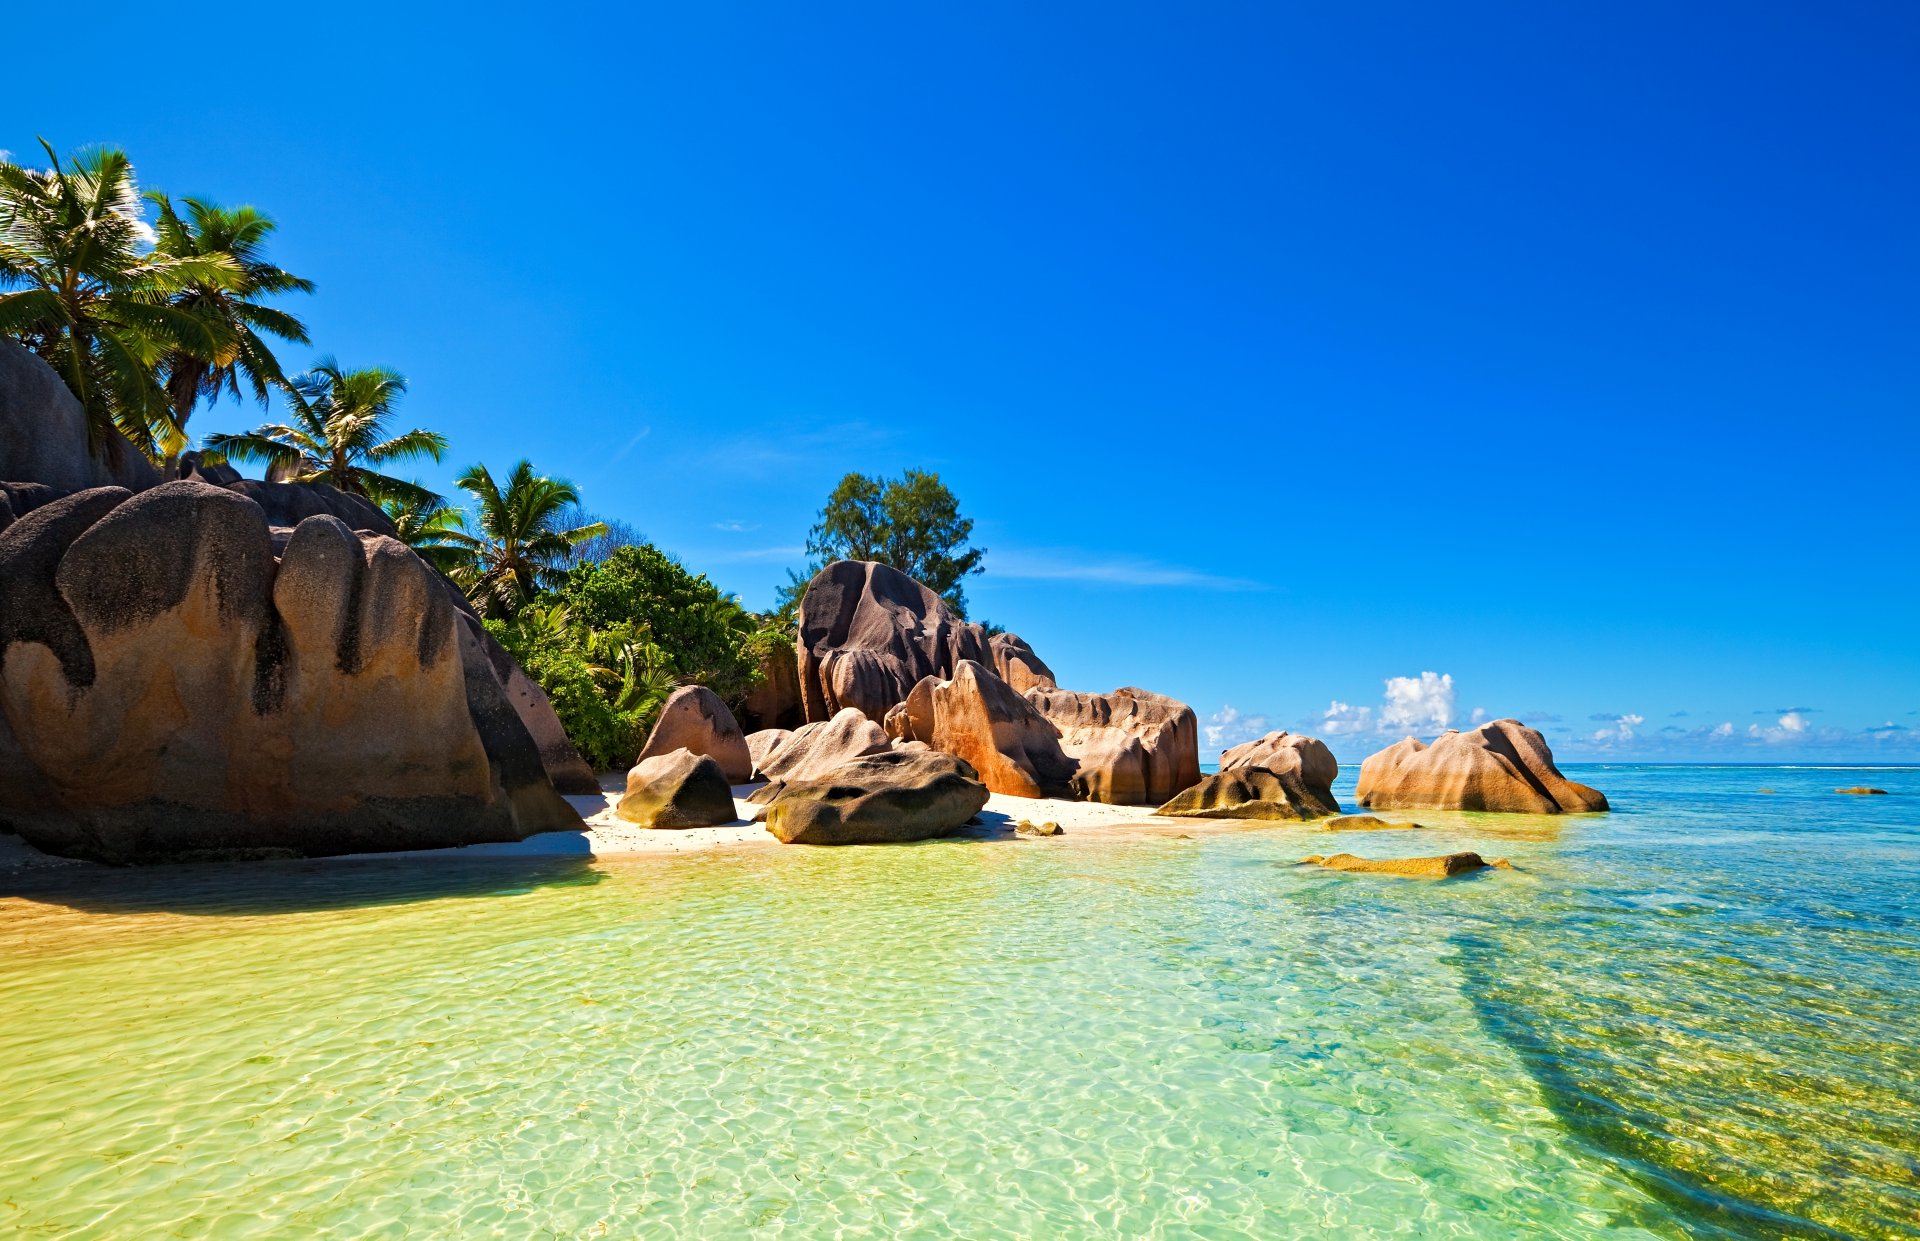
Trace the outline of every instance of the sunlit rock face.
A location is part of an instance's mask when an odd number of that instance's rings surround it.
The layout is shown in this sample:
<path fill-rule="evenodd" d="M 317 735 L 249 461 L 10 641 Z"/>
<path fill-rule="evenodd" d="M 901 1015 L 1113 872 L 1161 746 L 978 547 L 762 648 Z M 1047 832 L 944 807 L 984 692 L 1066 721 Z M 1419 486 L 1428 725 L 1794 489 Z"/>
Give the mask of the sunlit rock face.
<path fill-rule="evenodd" d="M 1355 799 L 1367 808 L 1450 809 L 1542 814 L 1606 811 L 1609 803 L 1600 792 L 1565 778 L 1554 764 L 1552 754 L 1541 734 L 1515 720 L 1502 718 L 1466 732 L 1448 731 L 1428 745 L 1410 736 L 1363 761 Z"/>
<path fill-rule="evenodd" d="M 914 685 L 927 676 L 950 677 L 960 660 L 973 660 L 991 667 L 995 659 L 985 627 L 961 620 L 935 592 L 885 564 L 840 560 L 825 567 L 809 583 L 799 609 L 797 647 L 799 683 L 804 716 L 808 721 L 824 721 L 846 707 L 855 707 L 872 720 L 882 720 L 890 708 L 905 700 Z"/>
<path fill-rule="evenodd" d="M 185 479 L 133 494 L 119 488 L 94 488 L 41 504 L 0 531 L 0 822 L 46 851 L 119 862 L 203 856 L 312 855 L 511 840 L 580 823 L 547 777 L 540 750 L 496 671 L 477 623 L 453 604 L 445 580 L 402 544 L 322 514 L 275 532 L 258 504 L 233 490 Z"/>

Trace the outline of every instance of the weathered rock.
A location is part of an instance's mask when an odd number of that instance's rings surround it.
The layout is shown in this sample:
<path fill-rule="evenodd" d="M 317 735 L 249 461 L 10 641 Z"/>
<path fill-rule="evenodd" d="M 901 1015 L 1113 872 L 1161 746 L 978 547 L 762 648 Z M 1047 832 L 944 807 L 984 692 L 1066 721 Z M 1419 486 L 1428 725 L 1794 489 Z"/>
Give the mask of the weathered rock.
<path fill-rule="evenodd" d="M 1200 781 L 1197 720 L 1192 709 L 1177 700 L 1130 686 L 1102 695 L 1035 686 L 1023 695 L 1059 732 L 1061 749 L 1077 765 L 1071 786 L 1080 799 L 1122 805 L 1159 805 Z"/>
<path fill-rule="evenodd" d="M 393 536 L 396 532 L 391 520 L 378 506 L 364 497 L 344 492 L 330 485 L 317 483 L 264 482 L 257 480 L 241 479 L 224 485 L 229 489 L 257 503 L 266 515 L 271 526 L 294 527 L 311 516 L 333 516 L 353 530 Z"/>
<path fill-rule="evenodd" d="M 988 791 L 968 764 L 947 754 L 893 751 L 861 757 L 839 765 L 818 779 L 788 783 L 768 805 L 766 829 L 784 843 L 831 845 L 904 842 L 946 836 L 964 826 L 987 803 Z"/>
<path fill-rule="evenodd" d="M 1073 796 L 1074 761 L 1061 750 L 1058 732 L 1028 701 L 977 661 L 961 660 L 950 680 L 925 679 L 914 687 L 901 712 L 894 717 L 907 739 L 923 741 L 939 751 L 957 756 L 972 765 L 992 792 L 1032 798 Z"/>
<path fill-rule="evenodd" d="M 750 733 L 746 738 L 754 779 L 767 779 L 765 767 L 768 758 L 793 736 L 791 729 L 769 728 Z"/>
<path fill-rule="evenodd" d="M 1036 824 L 1028 820 L 1023 819 L 1017 821 L 1015 825 L 1016 835 L 1045 837 L 1058 836 L 1064 834 L 1063 830 L 1057 822 L 1049 821 Z"/>
<path fill-rule="evenodd" d="M 1212 775 L 1168 801 L 1155 812 L 1160 816 L 1276 820 L 1298 820 L 1338 814 L 1341 809 L 1331 796 L 1306 785 L 1297 769 L 1277 772 L 1257 767 L 1241 767 Z"/>
<path fill-rule="evenodd" d="M 747 695 L 736 716 L 746 732 L 774 729 L 792 730 L 807 722 L 801 699 L 797 657 L 792 645 L 781 645 L 765 656 L 761 662 L 762 684 Z"/>
<path fill-rule="evenodd" d="M 781 783 L 799 783 L 816 779 L 854 759 L 890 750 L 890 740 L 878 726 L 854 708 L 845 708 L 829 720 L 806 725 L 795 731 L 775 749 L 756 762 L 757 771 L 773 783 L 753 794 L 756 801 L 770 801 Z"/>
<path fill-rule="evenodd" d="M 643 758 L 628 774 L 625 793 L 615 807 L 617 817 L 650 829 L 686 829 L 730 822 L 737 816 L 729 781 L 717 759 L 682 748 Z"/>
<path fill-rule="evenodd" d="M 1278 772 L 1297 770 L 1305 784 L 1328 794 L 1339 773 L 1338 764 L 1330 749 L 1317 738 L 1276 731 L 1222 752 L 1220 769 L 1224 771 L 1245 766 L 1261 767 Z"/>
<path fill-rule="evenodd" d="M 1303 859 L 1301 864 L 1312 864 L 1335 870 L 1360 873 L 1377 873 L 1420 878 L 1446 878 L 1490 867 L 1512 868 L 1503 858 L 1488 863 L 1476 852 L 1459 852 L 1440 856 L 1393 859 L 1367 859 L 1344 853 L 1323 857 L 1314 854 Z"/>
<path fill-rule="evenodd" d="M 478 644 L 459 622 L 438 574 L 391 538 L 359 536 L 331 517 L 312 518 L 293 530 L 278 561 L 261 508 L 230 490 L 179 480 L 129 498 L 124 489 L 92 489 L 42 505 L 0 535 L 0 820 L 45 851 L 117 862 L 209 855 L 324 854 L 507 840 L 581 824 L 547 778 L 539 754 Z"/>
<path fill-rule="evenodd" d="M 1007 632 L 991 635 L 990 649 L 995 672 L 1019 693 L 1033 688 L 1053 689 L 1056 685 L 1055 675 L 1020 635 Z"/>
<path fill-rule="evenodd" d="M 1545 814 L 1608 810 L 1606 797 L 1589 787 L 1567 780 L 1558 770 L 1542 735 L 1513 719 L 1501 719 L 1467 732 L 1449 731 L 1428 746 L 1411 736 L 1364 760 L 1355 797 L 1361 806 L 1370 808 L 1449 809 Z"/>
<path fill-rule="evenodd" d="M 1383 830 L 1415 830 L 1424 828 L 1422 824 L 1390 822 L 1370 815 L 1360 815 L 1356 814 L 1339 816 L 1327 819 L 1319 824 L 1321 829 L 1329 831 Z"/>
<path fill-rule="evenodd" d="M 85 410 L 60 376 L 34 353 L 11 340 L 0 336 L 0 478 L 10 482 L 35 483 L 66 493 L 104 486 L 121 486 L 138 492 L 157 484 L 161 478 L 148 461 L 118 431 L 109 431 L 97 454 L 89 446 Z"/>
<path fill-rule="evenodd" d="M 887 565 L 860 561 L 837 561 L 825 567 L 809 582 L 799 610 L 797 658 L 802 707 L 808 721 L 823 721 L 849 705 L 878 721 L 925 676 L 949 677 L 961 659 L 992 665 L 993 657 L 985 627 L 962 621 L 936 593 Z"/>
<path fill-rule="evenodd" d="M 684 686 L 670 694 L 635 763 L 681 749 L 714 758 L 730 784 L 746 783 L 752 776 L 755 764 L 741 729 L 724 702 L 706 686 Z"/>
<path fill-rule="evenodd" d="M 1863 786 L 1846 787 L 1835 789 L 1836 793 L 1851 795 L 1888 795 L 1887 790 Z"/>

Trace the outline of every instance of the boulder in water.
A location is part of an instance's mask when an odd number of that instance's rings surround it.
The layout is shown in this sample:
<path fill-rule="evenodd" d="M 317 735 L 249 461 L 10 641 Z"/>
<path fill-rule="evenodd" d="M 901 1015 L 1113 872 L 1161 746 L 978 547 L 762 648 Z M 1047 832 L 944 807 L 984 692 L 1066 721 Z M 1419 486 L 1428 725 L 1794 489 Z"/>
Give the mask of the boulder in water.
<path fill-rule="evenodd" d="M 1211 775 L 1158 808 L 1155 813 L 1162 816 L 1228 819 L 1295 820 L 1338 814 L 1340 808 L 1330 795 L 1307 785 L 1298 770 L 1274 771 L 1258 767 L 1241 767 Z"/>
<path fill-rule="evenodd" d="M 1445 809 L 1544 814 L 1608 810 L 1606 798 L 1596 790 L 1566 779 L 1554 765 L 1552 754 L 1541 734 L 1512 719 L 1501 719 L 1467 732 L 1446 731 L 1430 747 L 1411 736 L 1364 760 L 1355 797 L 1366 808 Z"/>

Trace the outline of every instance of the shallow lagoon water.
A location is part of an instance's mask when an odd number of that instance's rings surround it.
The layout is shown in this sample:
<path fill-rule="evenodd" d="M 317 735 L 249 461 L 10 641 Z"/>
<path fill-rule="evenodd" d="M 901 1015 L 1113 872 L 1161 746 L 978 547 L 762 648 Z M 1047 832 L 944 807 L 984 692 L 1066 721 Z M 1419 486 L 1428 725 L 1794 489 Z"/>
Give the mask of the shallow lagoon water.
<path fill-rule="evenodd" d="M 1426 832 L 1335 834 L 1279 825 L 1110 840 L 954 841 L 870 849 L 744 848 L 631 860 L 372 861 L 18 875 L 0 889 L 0 1233 L 82 1237 L 630 1237 L 1915 1236 L 1920 1218 L 1920 772 L 1799 769 L 1569 767 L 1614 798 L 1614 815 L 1553 819 L 1420 813 Z M 1292 867 L 1305 853 L 1430 854 L 1464 846 L 1520 867 L 1437 884 Z M 1856 799 L 1831 790 L 1865 781 L 1896 795 Z"/>

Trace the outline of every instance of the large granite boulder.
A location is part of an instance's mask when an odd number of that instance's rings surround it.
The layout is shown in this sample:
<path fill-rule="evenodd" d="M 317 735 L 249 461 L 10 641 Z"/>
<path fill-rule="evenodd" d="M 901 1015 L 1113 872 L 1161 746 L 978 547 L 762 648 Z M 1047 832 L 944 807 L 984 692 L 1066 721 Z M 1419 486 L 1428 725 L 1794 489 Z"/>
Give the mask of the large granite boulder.
<path fill-rule="evenodd" d="M 1019 635 L 1008 632 L 993 634 L 989 640 L 994 672 L 1017 691 L 1023 693 L 1032 688 L 1052 689 L 1056 684 L 1055 676 L 1050 668 Z"/>
<path fill-rule="evenodd" d="M 1062 750 L 1058 731 L 1028 700 L 978 662 L 962 659 L 949 680 L 927 677 L 915 686 L 906 701 L 889 714 L 888 727 L 895 738 L 928 743 L 933 749 L 962 758 L 972 766 L 991 792 L 1031 798 L 1074 796 L 1075 761 Z"/>
<path fill-rule="evenodd" d="M 819 722 L 850 706 L 879 721 L 926 676 L 949 677 L 962 659 L 993 665 L 989 636 L 982 625 L 962 621 L 936 593 L 889 566 L 873 562 L 837 561 L 825 567 L 809 582 L 800 605 L 797 659 L 802 706 L 806 719 Z"/>
<path fill-rule="evenodd" d="M 160 476 L 142 454 L 117 431 L 110 431 L 96 453 L 89 445 L 85 409 L 57 373 L 30 350 L 0 336 L 0 481 L 40 484 L 64 493 L 104 486 L 120 486 L 136 492 L 158 484 Z"/>
<path fill-rule="evenodd" d="M 770 802 L 766 816 L 766 829 L 784 843 L 835 845 L 906 842 L 949 835 L 967 824 L 984 806 L 990 794 L 971 767 L 953 756 L 929 751 L 902 749 L 862 757 L 837 766 L 817 779 L 786 784 Z"/>
<path fill-rule="evenodd" d="M 624 794 L 615 807 L 615 816 L 648 829 L 682 829 L 709 826 L 730 822 L 737 816 L 729 781 L 717 759 L 681 748 L 642 759 L 629 771 Z"/>
<path fill-rule="evenodd" d="M 667 699 L 635 763 L 644 764 L 648 759 L 683 749 L 695 754 L 713 757 L 730 784 L 746 783 L 753 776 L 754 762 L 739 724 L 723 701 L 707 687 L 695 685 L 677 688 Z"/>
<path fill-rule="evenodd" d="M 766 779 L 764 764 L 781 746 L 793 736 L 793 730 L 777 728 L 767 728 L 750 733 L 745 739 L 753 767 L 752 779 Z"/>
<path fill-rule="evenodd" d="M 854 708 L 844 708 L 829 720 L 806 725 L 794 731 L 769 752 L 755 761 L 756 772 L 773 782 L 802 782 L 814 779 L 854 759 L 888 751 L 891 741 L 882 729 Z M 755 793 L 756 801 L 772 797 L 772 785 Z"/>
<path fill-rule="evenodd" d="M 1429 746 L 1410 736 L 1363 761 L 1356 793 L 1358 803 L 1366 808 L 1445 809 L 1545 814 L 1608 810 L 1606 798 L 1595 789 L 1567 780 L 1558 770 L 1543 736 L 1517 721 L 1503 718 L 1466 732 L 1450 730 Z"/>
<path fill-rule="evenodd" d="M 478 641 L 449 599 L 442 577 L 390 537 L 357 534 L 331 515 L 309 518 L 292 531 L 279 555 L 261 507 L 234 490 L 178 480 L 133 496 L 118 488 L 89 489 L 39 506 L 0 532 L 0 822 L 48 852 L 119 862 L 202 856 L 312 855 L 516 840 L 534 832 L 580 827 L 580 820 L 549 782 L 538 750 Z"/>
<path fill-rule="evenodd" d="M 1340 813 L 1340 807 L 1330 794 L 1306 784 L 1298 770 L 1275 771 L 1258 767 L 1240 767 L 1211 775 L 1159 807 L 1156 814 L 1175 817 L 1289 820 L 1316 818 Z"/>
<path fill-rule="evenodd" d="M 1159 805 L 1201 780 L 1198 752 L 1198 727 L 1194 712 L 1184 702 L 1129 686 L 1104 695 L 1037 686 L 1026 691 L 1025 698 L 1059 731 L 1061 750 L 1078 764 L 1072 788 L 1080 799 L 1122 805 Z"/>
<path fill-rule="evenodd" d="M 1328 792 L 1338 776 L 1339 766 L 1330 749 L 1317 738 L 1275 730 L 1260 738 L 1223 751 L 1220 764 L 1221 772 L 1240 767 L 1261 767 L 1274 771 L 1297 771 L 1308 786 Z"/>

